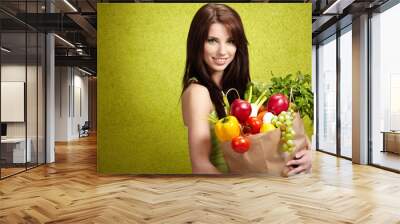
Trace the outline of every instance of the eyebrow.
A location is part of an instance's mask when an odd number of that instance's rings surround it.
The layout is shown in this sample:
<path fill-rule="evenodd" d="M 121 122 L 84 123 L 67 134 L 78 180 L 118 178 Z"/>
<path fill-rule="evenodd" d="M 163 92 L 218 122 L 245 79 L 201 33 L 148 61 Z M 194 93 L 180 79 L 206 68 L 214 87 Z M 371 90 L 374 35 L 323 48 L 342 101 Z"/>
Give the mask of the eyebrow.
<path fill-rule="evenodd" d="M 208 36 L 207 39 L 215 39 L 219 40 L 219 38 L 217 37 L 212 36 Z M 233 38 L 232 37 L 228 37 L 227 40 L 233 40 Z"/>

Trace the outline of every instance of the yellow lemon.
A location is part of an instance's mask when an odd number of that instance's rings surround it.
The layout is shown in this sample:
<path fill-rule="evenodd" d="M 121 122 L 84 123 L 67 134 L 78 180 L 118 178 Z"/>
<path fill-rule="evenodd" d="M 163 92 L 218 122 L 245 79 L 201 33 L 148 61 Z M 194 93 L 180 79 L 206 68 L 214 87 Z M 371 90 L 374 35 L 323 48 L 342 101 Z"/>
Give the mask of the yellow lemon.
<path fill-rule="evenodd" d="M 271 131 L 276 129 L 276 128 L 273 124 L 269 123 L 264 123 L 261 128 L 260 131 L 261 132 L 263 133 Z"/>

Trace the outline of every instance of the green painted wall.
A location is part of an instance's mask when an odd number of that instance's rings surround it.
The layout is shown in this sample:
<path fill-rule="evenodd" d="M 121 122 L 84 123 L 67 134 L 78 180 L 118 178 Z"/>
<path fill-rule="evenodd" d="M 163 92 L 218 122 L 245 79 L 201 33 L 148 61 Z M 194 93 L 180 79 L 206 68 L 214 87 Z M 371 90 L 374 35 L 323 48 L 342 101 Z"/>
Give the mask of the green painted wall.
<path fill-rule="evenodd" d="M 163 4 L 159 3 L 111 4 L 103 3 L 98 5 L 98 146 L 97 161 L 98 171 L 102 173 L 165 174 L 184 173 L 191 173 L 189 159 L 186 129 L 183 124 L 180 104 L 181 82 L 184 68 L 186 39 L 190 24 L 195 12 L 204 4 Z M 253 80 L 266 81 L 270 80 L 270 72 L 281 75 L 298 72 L 311 74 L 311 4 L 274 4 L 255 3 L 251 4 L 230 4 L 241 16 L 250 45 L 250 71 Z M 312 125 L 308 121 L 307 132 L 312 134 Z"/>

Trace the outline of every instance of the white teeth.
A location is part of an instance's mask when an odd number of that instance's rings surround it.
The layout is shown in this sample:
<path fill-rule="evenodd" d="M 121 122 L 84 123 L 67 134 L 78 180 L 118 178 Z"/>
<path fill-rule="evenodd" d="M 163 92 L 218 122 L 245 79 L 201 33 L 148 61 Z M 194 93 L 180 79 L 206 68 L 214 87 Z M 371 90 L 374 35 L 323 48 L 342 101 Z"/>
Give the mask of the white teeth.
<path fill-rule="evenodd" d="M 226 62 L 227 60 L 227 58 L 214 58 L 214 61 L 219 64 L 222 64 Z"/>

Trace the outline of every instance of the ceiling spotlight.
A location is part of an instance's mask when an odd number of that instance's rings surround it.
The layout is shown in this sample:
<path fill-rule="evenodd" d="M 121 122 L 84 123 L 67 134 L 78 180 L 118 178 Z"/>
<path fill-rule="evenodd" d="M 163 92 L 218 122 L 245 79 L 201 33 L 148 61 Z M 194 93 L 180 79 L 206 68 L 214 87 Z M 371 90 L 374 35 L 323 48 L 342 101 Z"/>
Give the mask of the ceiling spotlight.
<path fill-rule="evenodd" d="M 79 70 L 84 73 L 90 76 L 94 75 L 93 74 L 85 70 L 78 67 L 78 71 Z"/>
<path fill-rule="evenodd" d="M 7 53 L 10 53 L 12 51 L 4 47 L 1 47 L 1 51 L 3 51 Z"/>
<path fill-rule="evenodd" d="M 83 55 L 83 49 L 79 48 L 77 48 L 76 51 L 78 55 Z"/>
<path fill-rule="evenodd" d="M 74 45 L 65 39 L 60 36 L 56 34 L 53 35 L 62 41 L 66 44 L 73 48 L 75 48 L 75 45 Z"/>
<path fill-rule="evenodd" d="M 354 2 L 356 0 L 337 0 L 327 8 L 322 14 L 342 14 L 344 9 Z"/>
<path fill-rule="evenodd" d="M 78 10 L 69 2 L 67 1 L 69 0 L 63 0 L 74 12 L 78 12 Z"/>

